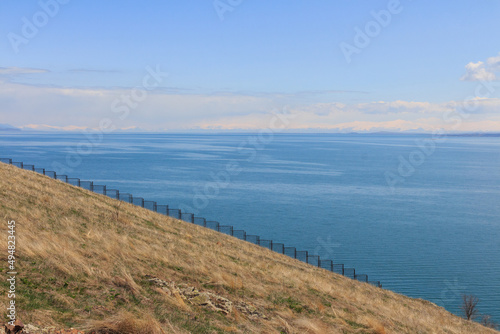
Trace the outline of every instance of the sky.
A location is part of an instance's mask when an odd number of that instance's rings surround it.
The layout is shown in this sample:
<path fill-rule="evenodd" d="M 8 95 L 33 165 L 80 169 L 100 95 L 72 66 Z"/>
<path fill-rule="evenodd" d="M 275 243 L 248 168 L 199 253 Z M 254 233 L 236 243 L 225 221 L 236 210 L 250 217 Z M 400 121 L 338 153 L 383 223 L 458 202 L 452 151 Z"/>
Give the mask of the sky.
<path fill-rule="evenodd" d="M 500 2 L 492 0 L 461 1 L 399 0 L 315 0 L 286 0 L 264 1 L 234 0 L 148 1 L 0 0 L 0 122 L 24 129 L 79 131 L 88 128 L 101 131 L 126 130 L 160 131 L 209 130 L 252 130 L 273 128 L 275 115 L 287 115 L 286 129 L 299 131 L 366 132 L 386 131 L 447 132 L 500 131 Z"/>

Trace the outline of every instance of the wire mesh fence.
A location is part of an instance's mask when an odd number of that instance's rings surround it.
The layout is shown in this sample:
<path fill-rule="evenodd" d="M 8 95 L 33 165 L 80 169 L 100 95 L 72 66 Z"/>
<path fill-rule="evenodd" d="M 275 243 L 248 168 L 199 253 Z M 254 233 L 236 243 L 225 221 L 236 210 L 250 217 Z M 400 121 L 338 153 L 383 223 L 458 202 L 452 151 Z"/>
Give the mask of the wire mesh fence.
<path fill-rule="evenodd" d="M 206 221 L 206 227 L 216 231 L 219 231 L 219 223 L 215 221 Z"/>
<path fill-rule="evenodd" d="M 320 267 L 326 270 L 333 271 L 333 261 L 331 260 L 320 260 L 319 267 Z"/>
<path fill-rule="evenodd" d="M 132 205 L 133 204 L 137 206 L 144 207 L 144 199 L 139 197 L 133 197 L 132 201 Z"/>
<path fill-rule="evenodd" d="M 344 268 L 344 276 L 354 279 L 355 279 L 356 274 L 355 272 L 355 268 Z"/>
<path fill-rule="evenodd" d="M 71 184 L 71 185 L 79 187 L 81 186 L 80 183 L 80 179 L 76 178 L 68 178 L 67 181 L 67 183 Z"/>
<path fill-rule="evenodd" d="M 93 182 L 91 181 L 80 181 L 80 187 L 84 188 L 85 189 L 90 191 L 94 191 L 93 188 Z"/>
<path fill-rule="evenodd" d="M 168 205 L 157 205 L 157 209 L 156 211 L 161 214 L 166 215 L 168 215 Z"/>
<path fill-rule="evenodd" d="M 56 173 L 52 171 L 45 171 L 45 174 L 43 174 L 51 178 L 56 179 Z"/>
<path fill-rule="evenodd" d="M 271 250 L 272 250 L 272 244 L 273 244 L 272 240 L 270 240 L 260 239 L 260 241 L 259 245 L 265 248 L 267 248 Z"/>
<path fill-rule="evenodd" d="M 344 275 L 344 264 L 333 264 L 332 271 L 341 275 Z"/>
<path fill-rule="evenodd" d="M 181 215 L 180 213 L 181 218 L 180 219 L 184 221 L 193 223 L 193 220 L 194 214 L 190 213 L 181 212 Z"/>
<path fill-rule="evenodd" d="M 308 255 L 307 258 L 307 263 L 313 265 L 317 267 L 320 267 L 320 257 L 317 255 Z"/>
<path fill-rule="evenodd" d="M 55 173 L 56 179 L 64 182 L 67 182 L 68 178 L 67 175 L 60 175 Z"/>
<path fill-rule="evenodd" d="M 246 237 L 246 241 L 247 241 L 254 244 L 259 245 L 260 245 L 260 237 L 256 235 L 248 235 L 247 233 Z"/>
<path fill-rule="evenodd" d="M 278 253 L 284 254 L 284 244 L 282 243 L 272 243 L 272 250 Z"/>
<path fill-rule="evenodd" d="M 181 219 L 181 210 L 177 209 L 170 209 L 170 207 L 167 211 L 168 215 L 169 216 L 173 218 L 180 219 Z"/>
<path fill-rule="evenodd" d="M 45 169 L 43 168 L 36 168 L 35 166 L 35 172 L 37 172 L 37 173 L 45 175 Z"/>
<path fill-rule="evenodd" d="M 110 189 L 106 188 L 105 191 L 105 195 L 113 199 L 119 199 L 119 191 L 115 189 Z"/>
<path fill-rule="evenodd" d="M 206 227 L 206 219 L 201 217 L 194 217 L 194 224 L 201 226 Z"/>
<path fill-rule="evenodd" d="M 368 282 L 368 276 L 365 274 L 357 274 L 359 275 L 355 275 L 355 279 L 363 282 Z"/>
<path fill-rule="evenodd" d="M 296 251 L 296 256 L 295 258 L 303 262 L 307 263 L 308 251 Z"/>
<path fill-rule="evenodd" d="M 219 225 L 219 232 L 229 235 L 233 236 L 233 226 L 227 225 Z"/>
<path fill-rule="evenodd" d="M 243 230 L 233 230 L 233 236 L 241 240 L 245 240 L 246 242 L 246 232 Z"/>
<path fill-rule="evenodd" d="M 157 203 L 153 201 L 148 201 L 144 200 L 143 205 L 144 208 L 152 211 L 157 211 Z"/>
<path fill-rule="evenodd" d="M 133 197 L 131 194 L 127 193 L 119 193 L 118 199 L 125 202 L 130 203 L 132 203 Z"/>
<path fill-rule="evenodd" d="M 93 192 L 104 195 L 106 195 L 106 186 L 104 185 L 94 185 L 93 188 Z"/>
<path fill-rule="evenodd" d="M 19 168 L 36 172 L 57 180 L 100 194 L 138 206 L 171 217 L 211 229 L 263 247 L 275 252 L 282 254 L 320 268 L 363 282 L 379 287 L 383 287 L 380 281 L 369 281 L 367 274 L 356 274 L 355 268 L 345 268 L 343 264 L 335 264 L 332 260 L 326 259 L 322 259 L 317 255 L 311 254 L 307 251 L 300 251 L 293 247 L 287 247 L 282 243 L 277 243 L 267 239 L 262 239 L 257 235 L 249 235 L 243 230 L 235 230 L 232 225 L 222 225 L 216 221 L 208 221 L 202 217 L 197 217 L 192 213 L 183 212 L 179 209 L 173 209 L 166 205 L 160 205 L 153 201 L 144 200 L 144 198 L 136 197 L 128 193 L 121 193 L 116 189 L 109 189 L 104 185 L 97 185 L 90 181 L 83 181 L 78 178 L 71 178 L 66 175 L 62 175 L 58 174 L 54 171 L 48 171 L 43 168 L 36 168 L 35 165 L 12 161 L 10 158 L 0 158 L 1 163 L 9 164 Z"/>
<path fill-rule="evenodd" d="M 378 287 L 382 287 L 382 285 L 380 281 L 368 281 L 368 283 L 374 286 Z"/>
<path fill-rule="evenodd" d="M 295 247 L 284 247 L 284 254 L 295 259 L 297 258 L 297 252 Z"/>

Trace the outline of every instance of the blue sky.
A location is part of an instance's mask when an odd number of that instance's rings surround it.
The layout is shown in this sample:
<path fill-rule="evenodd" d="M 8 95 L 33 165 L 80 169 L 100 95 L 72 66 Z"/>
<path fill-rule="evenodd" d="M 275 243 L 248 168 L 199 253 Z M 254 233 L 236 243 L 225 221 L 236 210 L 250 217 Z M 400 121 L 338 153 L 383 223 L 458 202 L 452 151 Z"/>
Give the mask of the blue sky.
<path fill-rule="evenodd" d="M 340 131 L 416 130 L 481 131 L 500 131 L 500 33 L 500 3 L 496 1 L 426 1 L 422 0 L 356 1 L 349 0 L 329 1 L 284 0 L 268 1 L 231 0 L 155 1 L 100 1 L 52 0 L 28 1 L 2 0 L 0 7 L 0 122 L 28 128 L 96 128 L 103 118 L 110 119 L 120 128 L 139 128 L 152 131 L 195 128 L 236 129 L 267 128 L 271 114 L 283 109 L 295 116 L 289 128 Z M 115 100 L 131 95 L 133 88 L 142 89 L 142 81 L 149 73 L 147 68 L 168 72 L 146 96 L 127 105 L 126 115 L 115 112 L 121 104 Z M 358 31 L 369 35 L 367 45 L 355 44 Z M 341 46 L 350 45 L 358 50 L 347 58 Z M 460 107 L 468 99 L 474 106 L 465 112 Z M 461 123 L 450 121 L 452 113 L 458 113 Z M 26 30 L 26 24 L 35 26 L 36 32 Z M 377 15 L 386 21 L 375 20 Z"/>

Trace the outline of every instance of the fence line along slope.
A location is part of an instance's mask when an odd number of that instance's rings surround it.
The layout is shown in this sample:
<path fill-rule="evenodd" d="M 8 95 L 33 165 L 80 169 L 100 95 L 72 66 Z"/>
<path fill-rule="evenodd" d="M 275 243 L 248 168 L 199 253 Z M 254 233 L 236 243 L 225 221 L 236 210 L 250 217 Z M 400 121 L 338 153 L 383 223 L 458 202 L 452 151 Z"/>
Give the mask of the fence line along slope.
<path fill-rule="evenodd" d="M 497 333 L 475 323 L 466 321 L 427 301 L 413 299 L 318 268 L 289 257 L 217 232 L 76 187 L 36 173 L 0 163 L 0 204 L 2 217 L 5 222 L 1 227 L 3 235 L 7 235 L 7 220 L 16 220 L 17 271 L 16 304 L 18 317 L 25 323 L 41 326 L 74 327 L 93 333 L 171 333 L 461 333 Z M 7 262 L 7 237 L 0 238 L 0 249 L 4 249 L 2 261 Z M 0 312 L 6 315 L 7 295 L 1 294 Z M 8 281 L 2 280 L 3 287 L 7 290 Z"/>
<path fill-rule="evenodd" d="M 222 225 L 216 221 L 208 221 L 202 217 L 198 217 L 191 213 L 183 212 L 179 209 L 174 209 L 166 205 L 160 205 L 156 202 L 147 200 L 141 197 L 136 197 L 131 194 L 121 192 L 117 189 L 111 189 L 105 185 L 98 185 L 91 181 L 83 181 L 78 178 L 74 178 L 59 174 L 54 171 L 49 171 L 43 168 L 36 168 L 35 165 L 14 161 L 9 158 L 0 158 L 0 162 L 6 163 L 22 169 L 33 171 L 70 184 L 129 203 L 188 222 L 215 230 L 261 246 L 318 267 L 341 274 L 347 277 L 368 283 L 382 288 L 380 281 L 369 281 L 368 275 L 356 273 L 355 268 L 345 268 L 344 264 L 335 264 L 332 260 L 326 259 L 322 259 L 317 255 L 311 254 L 307 251 L 302 251 L 298 250 L 294 247 L 287 247 L 282 243 L 277 243 L 272 240 L 263 239 L 257 235 L 249 235 L 243 230 L 235 230 L 232 225 Z"/>

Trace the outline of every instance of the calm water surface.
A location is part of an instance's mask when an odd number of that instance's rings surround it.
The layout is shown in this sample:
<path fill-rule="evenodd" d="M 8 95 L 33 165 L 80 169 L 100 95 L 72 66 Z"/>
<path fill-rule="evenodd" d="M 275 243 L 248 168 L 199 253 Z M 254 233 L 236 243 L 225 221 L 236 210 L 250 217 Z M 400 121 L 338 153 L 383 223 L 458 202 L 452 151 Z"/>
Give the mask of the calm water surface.
<path fill-rule="evenodd" d="M 431 138 L 420 135 L 360 135 L 282 134 L 260 141 L 255 134 L 208 135 L 184 134 L 114 134 L 92 138 L 96 143 L 90 147 L 88 139 L 82 134 L 0 134 L 0 155 L 102 184 L 174 207 L 180 207 L 205 217 L 266 238 L 318 254 L 369 275 L 369 280 L 380 280 L 385 288 L 411 296 L 429 300 L 459 315 L 462 293 L 475 294 L 480 298 L 480 311 L 500 321 L 500 137 L 450 137 L 432 142 L 435 146 L 434 152 L 420 153 L 419 143 L 431 143 Z M 414 162 L 415 168 L 401 167 L 404 177 L 398 173 L 402 159 Z M 387 175 L 398 181 L 392 188 L 388 184 Z"/>

